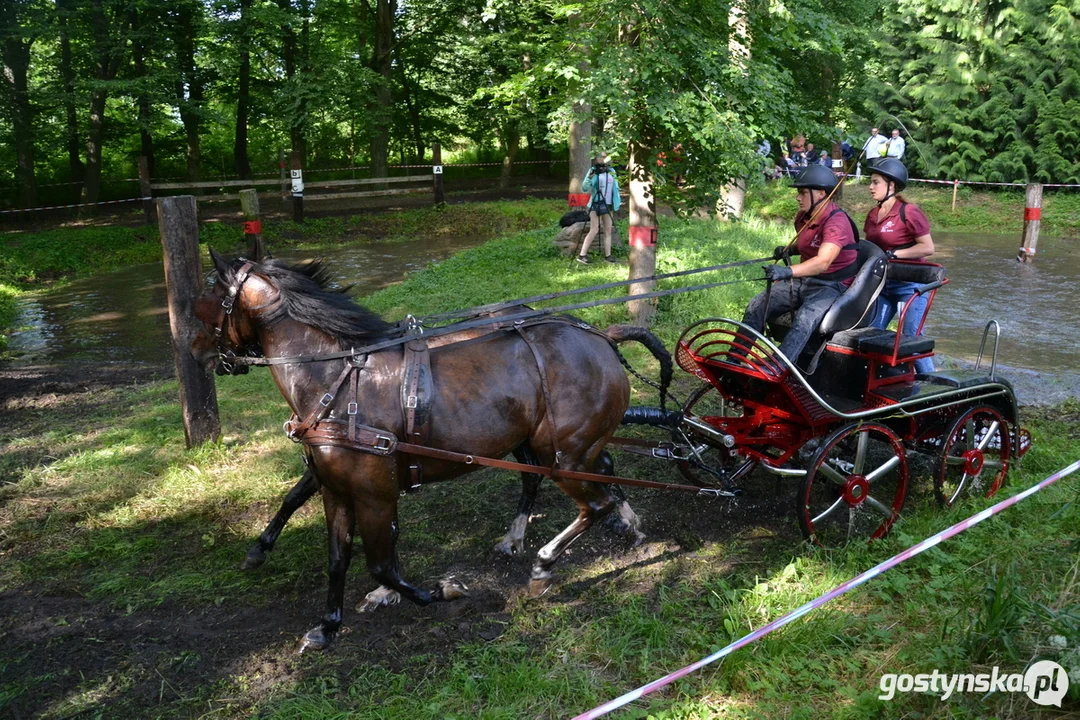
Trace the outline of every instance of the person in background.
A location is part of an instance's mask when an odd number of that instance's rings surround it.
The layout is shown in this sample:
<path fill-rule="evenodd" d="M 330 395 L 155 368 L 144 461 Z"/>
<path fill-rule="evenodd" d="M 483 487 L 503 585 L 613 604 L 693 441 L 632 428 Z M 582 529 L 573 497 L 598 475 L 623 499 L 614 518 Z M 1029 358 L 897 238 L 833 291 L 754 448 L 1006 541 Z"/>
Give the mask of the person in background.
<path fill-rule="evenodd" d="M 602 221 L 603 227 L 603 250 L 606 262 L 617 263 L 611 253 L 613 213 L 619 211 L 621 204 L 618 182 L 614 171 L 608 164 L 607 155 L 599 154 L 594 159 L 594 164 L 589 170 L 582 183 L 582 191 L 591 193 L 588 207 L 590 222 L 590 229 L 583 241 L 581 249 L 576 261 L 581 264 L 590 264 L 587 255 L 589 247 L 598 234 Z"/>
<path fill-rule="evenodd" d="M 920 260 L 933 254 L 935 250 L 928 219 L 918 206 L 910 203 L 899 193 L 907 186 L 908 174 L 903 163 L 892 157 L 886 157 L 871 167 L 870 194 L 877 205 L 869 211 L 864 224 L 864 238 L 883 249 L 889 259 Z M 914 298 L 905 317 L 901 332 L 906 335 L 921 335 L 921 327 L 928 303 L 928 297 L 914 293 L 919 284 L 888 279 L 878 300 L 872 326 L 885 330 L 892 319 L 909 299 Z M 931 358 L 923 358 L 915 361 L 916 373 L 928 373 L 935 369 Z"/>
<path fill-rule="evenodd" d="M 888 157 L 892 157 L 900 160 L 903 158 L 906 147 L 906 143 L 900 135 L 900 129 L 894 129 L 888 142 L 887 152 L 885 153 Z"/>
<path fill-rule="evenodd" d="M 818 163 L 819 164 L 825 167 L 832 168 L 832 157 L 828 154 L 824 152 L 821 152 Z"/>
<path fill-rule="evenodd" d="M 813 142 L 807 144 L 806 152 L 805 154 L 808 165 L 817 164 L 820 157 L 820 151 L 816 149 Z"/>
<path fill-rule="evenodd" d="M 879 129 L 876 127 L 872 127 L 870 136 L 864 144 L 863 148 L 865 156 L 869 164 L 876 160 L 882 156 L 881 148 L 888 142 L 887 138 L 879 134 Z"/>
<path fill-rule="evenodd" d="M 795 363 L 827 311 L 854 277 L 857 256 L 854 224 L 846 213 L 827 198 L 838 182 L 831 170 L 815 165 L 804 169 L 792 184 L 796 188 L 799 211 L 795 219 L 796 238 L 794 248 L 779 245 L 774 252 L 774 258 L 780 260 L 789 254 L 800 255 L 801 262 L 790 266 L 783 264 L 768 265 L 764 269 L 768 280 L 782 284 L 753 297 L 743 317 L 743 323 L 762 333 L 768 320 L 791 311 L 794 315 L 792 325 L 778 349 L 790 360 Z"/>

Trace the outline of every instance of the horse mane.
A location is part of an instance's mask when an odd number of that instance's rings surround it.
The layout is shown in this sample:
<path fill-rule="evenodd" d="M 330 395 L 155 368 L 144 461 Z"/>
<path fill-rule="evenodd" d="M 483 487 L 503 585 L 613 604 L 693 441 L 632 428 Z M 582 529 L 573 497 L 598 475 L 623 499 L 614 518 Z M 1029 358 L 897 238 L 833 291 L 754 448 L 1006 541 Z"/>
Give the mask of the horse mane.
<path fill-rule="evenodd" d="M 251 273 L 265 277 L 277 288 L 281 302 L 264 315 L 264 321 L 272 324 L 287 317 L 320 330 L 336 338 L 342 347 L 364 343 L 387 335 L 395 326 L 351 299 L 348 294 L 353 286 L 331 289 L 332 279 L 322 260 L 308 261 L 290 265 L 280 260 L 273 259 L 252 265 Z M 236 271 L 235 262 L 232 273 Z"/>

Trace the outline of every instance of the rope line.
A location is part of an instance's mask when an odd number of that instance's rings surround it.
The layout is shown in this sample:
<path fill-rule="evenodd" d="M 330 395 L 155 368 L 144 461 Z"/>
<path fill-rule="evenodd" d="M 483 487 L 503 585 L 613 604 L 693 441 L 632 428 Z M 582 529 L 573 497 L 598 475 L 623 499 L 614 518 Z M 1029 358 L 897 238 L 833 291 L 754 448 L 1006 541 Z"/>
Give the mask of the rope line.
<path fill-rule="evenodd" d="M 751 643 L 779 628 L 803 616 L 901 563 L 923 552 L 1006 509 L 1080 469 L 1080 459 L 1037 484 L 1018 494 L 969 517 L 899 553 L 822 595 L 704 658 L 694 663 L 577 716 L 573 720 L 593 720 L 668 685 L 677 680 L 728 655 L 734 651 Z"/>

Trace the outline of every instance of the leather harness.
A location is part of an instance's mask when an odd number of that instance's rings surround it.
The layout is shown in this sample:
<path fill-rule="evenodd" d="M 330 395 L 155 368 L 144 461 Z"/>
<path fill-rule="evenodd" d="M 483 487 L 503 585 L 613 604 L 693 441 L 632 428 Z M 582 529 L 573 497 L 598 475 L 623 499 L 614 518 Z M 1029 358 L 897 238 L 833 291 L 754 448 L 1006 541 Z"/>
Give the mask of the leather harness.
<path fill-rule="evenodd" d="M 557 480 L 576 480 L 686 491 L 701 495 L 719 496 L 720 491 L 712 488 L 640 480 L 558 468 L 562 458 L 545 364 L 542 355 L 529 331 L 532 326 L 560 323 L 571 325 L 595 334 L 615 345 L 607 335 L 586 323 L 563 316 L 548 316 L 517 319 L 513 315 L 488 320 L 491 333 L 512 330 L 517 332 L 530 349 L 537 367 L 555 458 L 554 467 L 526 464 L 456 452 L 426 446 L 431 430 L 431 405 L 434 392 L 429 349 L 421 323 L 410 316 L 404 350 L 401 396 L 405 438 L 401 441 L 393 432 L 360 423 L 358 402 L 359 378 L 367 363 L 368 354 L 334 353 L 332 359 L 345 359 L 345 366 L 312 410 L 302 420 L 296 413 L 282 426 L 288 438 L 305 446 L 305 462 L 310 462 L 310 447 L 338 447 L 383 457 L 405 453 L 408 473 L 398 473 L 401 493 L 412 492 L 421 487 L 423 479 L 421 458 L 426 457 L 443 461 L 544 475 Z M 253 263 L 245 262 L 237 273 L 222 303 L 214 330 L 221 362 L 241 365 L 257 358 L 240 358 L 224 347 L 228 320 L 243 282 L 249 277 Z M 347 382 L 350 386 L 345 418 L 334 416 L 330 408 Z M 663 444 L 625 438 L 610 438 L 611 443 L 659 448 Z M 287 364 L 292 358 L 273 358 L 275 364 Z"/>

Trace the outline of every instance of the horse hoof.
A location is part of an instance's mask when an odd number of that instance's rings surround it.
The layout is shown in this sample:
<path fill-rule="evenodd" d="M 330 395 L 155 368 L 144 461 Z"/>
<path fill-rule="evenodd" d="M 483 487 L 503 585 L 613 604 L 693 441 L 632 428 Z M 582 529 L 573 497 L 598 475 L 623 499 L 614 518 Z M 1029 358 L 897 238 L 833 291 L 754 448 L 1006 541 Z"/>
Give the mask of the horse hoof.
<path fill-rule="evenodd" d="M 452 577 L 440 580 L 439 589 L 443 600 L 454 600 L 468 596 L 468 588 L 464 584 Z"/>
<path fill-rule="evenodd" d="M 511 557 L 524 552 L 524 542 L 516 541 L 507 536 L 495 546 L 495 551 L 506 556 Z"/>
<path fill-rule="evenodd" d="M 551 577 L 546 578 L 532 579 L 529 584 L 528 590 L 530 598 L 538 598 L 545 594 L 550 588 L 552 584 Z"/>
<path fill-rule="evenodd" d="M 302 654 L 308 651 L 322 651 L 328 648 L 332 639 L 332 634 L 328 636 L 324 632 L 321 626 L 317 626 L 306 633 L 300 641 L 297 650 L 298 654 Z"/>
<path fill-rule="evenodd" d="M 266 559 L 266 556 L 262 549 L 256 546 L 248 551 L 244 560 L 241 565 L 241 570 L 250 570 L 258 568 L 263 565 Z"/>
<path fill-rule="evenodd" d="M 383 586 L 380 587 L 366 595 L 363 601 L 356 606 L 356 612 L 363 613 L 371 612 L 384 605 L 393 605 L 400 602 L 401 597 L 398 592 Z"/>

